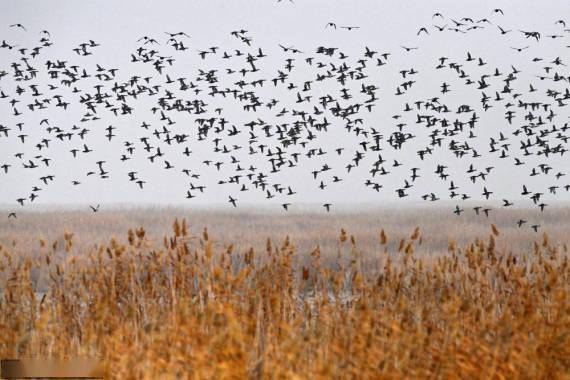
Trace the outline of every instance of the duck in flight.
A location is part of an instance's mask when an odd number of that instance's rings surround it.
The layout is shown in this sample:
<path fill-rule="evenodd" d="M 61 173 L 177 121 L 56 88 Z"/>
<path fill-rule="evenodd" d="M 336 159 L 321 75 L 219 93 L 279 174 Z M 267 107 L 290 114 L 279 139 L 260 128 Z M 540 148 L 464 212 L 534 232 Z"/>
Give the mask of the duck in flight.
<path fill-rule="evenodd" d="M 353 30 L 354 29 L 360 29 L 360 27 L 358 26 L 340 26 L 340 28 L 345 29 L 349 31 Z"/>
<path fill-rule="evenodd" d="M 10 25 L 11 28 L 19 28 L 25 31 L 27 31 L 27 30 L 21 23 L 18 23 Z"/>
<path fill-rule="evenodd" d="M 144 152 L 150 164 L 173 173 L 181 170 L 193 181 L 200 181 L 200 173 L 181 167 L 175 152 L 192 157 L 192 139 L 213 144 L 212 155 L 204 164 L 220 173 L 217 185 L 235 188 L 228 191 L 261 191 L 268 199 L 282 197 L 276 205 L 287 211 L 292 203 L 284 197 L 295 194 L 290 183 L 279 183 L 272 175 L 293 167 L 306 168 L 311 160 L 333 156 L 346 162 L 337 166 L 330 162 L 313 172 L 315 188 L 324 191 L 350 181 L 347 174 L 359 171 L 368 177 L 362 181 L 371 191 L 383 191 L 377 176 L 396 176 L 408 167 L 403 159 L 387 165 L 379 153 L 391 147 L 415 157 L 408 141 L 420 141 L 420 134 L 408 128 L 414 122 L 430 131 L 417 155 L 426 165 L 437 164 L 436 179 L 452 179 L 449 198 L 465 201 L 471 197 L 468 191 L 455 185 L 466 179 L 477 185 L 482 181 L 489 187 L 490 168 L 476 169 L 477 159 L 484 154 L 473 147 L 490 140 L 479 137 L 481 112 L 492 108 L 506 112 L 504 133 L 491 130 L 489 160 L 511 157 L 500 164 L 528 168 L 526 156 L 536 155 L 545 160 L 567 151 L 568 127 L 564 124 L 567 114 L 559 111 L 570 99 L 570 92 L 547 87 L 553 83 L 564 85 L 570 78 L 560 70 L 565 66 L 564 57 L 549 61 L 549 66 L 533 68 L 543 84 L 531 83 L 529 93 L 548 93 L 552 101 L 534 101 L 522 88 L 514 86 L 526 71 L 513 67 L 506 71 L 493 66 L 489 58 L 469 53 L 467 60 L 451 56 L 438 58 L 436 70 L 449 70 L 450 77 L 441 84 L 441 94 L 452 93 L 461 86 L 480 90 L 482 96 L 455 109 L 453 96 L 414 94 L 416 83 L 433 74 L 429 68 L 392 67 L 395 73 L 401 72 L 403 82 L 396 85 L 396 95 L 403 95 L 402 112 L 393 116 L 385 133 L 369 126 L 365 116 L 381 103 L 380 89 L 370 81 L 372 71 L 392 63 L 389 52 L 381 53 L 363 43 L 362 53 L 349 56 L 341 48 L 320 46 L 314 51 L 302 52 L 288 43 L 281 44 L 269 66 L 262 66 L 273 50 L 256 46 L 246 30 L 232 32 L 240 46 L 217 53 L 217 47 L 197 51 L 200 57 L 220 64 L 182 77 L 167 69 L 176 63 L 178 49 L 147 36 L 142 37 L 131 55 L 132 60 L 162 75 L 141 75 L 137 70 L 120 79 L 123 69 L 107 68 L 100 61 L 92 71 L 78 63 L 72 66 L 63 59 L 46 63 L 48 73 L 60 70 L 70 78 L 56 78 L 45 87 L 32 82 L 34 77 L 25 71 L 26 64 L 36 73 L 29 46 L 19 50 L 24 60 L 13 62 L 15 85 L 14 95 L 5 87 L 0 90 L 0 99 L 17 117 L 25 113 L 57 107 L 66 110 L 71 101 L 57 94 L 59 86 L 68 86 L 86 112 L 73 127 L 56 125 L 55 119 L 37 118 L 44 140 L 34 141 L 26 123 L 17 123 L 15 127 L 0 125 L 0 137 L 13 139 L 16 146 L 28 146 L 35 154 L 17 153 L 15 162 L 0 161 L 0 175 L 21 168 L 31 174 L 54 166 L 48 155 L 54 144 L 70 144 L 69 151 L 77 161 L 98 149 L 89 140 L 90 130 L 78 123 L 90 123 L 107 116 L 135 116 L 136 109 L 128 101 L 149 95 L 159 99 L 150 109 L 160 127 L 154 126 L 150 119 L 142 123 L 140 140 L 128 140 L 117 159 L 134 166 L 137 152 Z M 490 38 L 510 38 L 513 34 L 486 19 L 445 18 L 438 12 L 432 18 L 445 26 L 433 26 L 444 33 L 454 29 L 465 34 L 476 24 L 487 27 Z M 432 159 L 447 147 L 454 156 L 470 166 L 468 178 L 458 178 Z M 346 134 L 359 140 L 353 144 L 348 138 L 343 148 L 318 144 L 321 135 L 334 123 L 343 123 Z M 220 105 L 210 109 L 208 99 L 234 100 L 251 116 L 246 124 L 230 120 Z M 188 112 L 196 115 L 196 137 L 178 122 L 174 112 Z M 415 196 L 412 188 L 423 180 L 414 172 L 396 192 L 400 198 Z M 86 173 L 89 178 L 108 179 L 111 171 L 100 161 Z M 205 187 L 195 182 L 182 192 L 188 198 L 199 198 Z M 440 34 L 418 25 L 409 29 L 425 40 Z M 115 144 L 124 128 L 108 126 L 106 143 Z M 482 200 L 502 199 L 509 196 L 489 191 L 485 186 Z M 180 48 L 185 32 L 164 32 Z M 256 89 L 266 88 L 268 82 L 278 89 L 269 99 Z M 316 81 L 327 83 L 333 91 L 316 95 Z M 23 205 L 33 201 L 41 193 L 34 191 L 17 200 Z M 530 168 L 533 174 L 546 181 L 549 168 Z M 328 22 L 324 28 L 352 30 L 360 28 Z M 133 171 L 129 179 L 142 189 L 146 182 Z M 422 198 L 433 202 L 442 198 L 435 190 Z M 79 187 L 88 180 L 74 174 L 72 184 Z M 490 209 L 482 205 L 473 210 L 488 217 Z M 502 52 L 527 50 L 528 46 L 517 48 L 508 44 Z M 563 188 L 569 191 L 570 184 L 556 183 L 551 193 Z M 409 47 L 400 45 L 405 52 L 424 49 L 423 45 Z M 528 38 L 540 39 L 540 32 L 522 32 Z M 368 172 L 361 169 L 371 156 L 373 162 Z M 2 40 L 0 48 L 10 49 L 15 46 Z M 240 149 L 259 160 L 254 165 Z M 237 208 L 237 199 L 229 196 L 229 203 Z M 44 176 L 39 178 L 47 186 L 52 179 Z M 503 199 L 503 207 L 511 207 L 513 202 Z M 0 71 L 0 78 L 12 76 L 6 71 Z M 298 73 L 307 73 L 312 77 L 296 78 Z M 49 45 L 49 33 L 40 36 Z M 24 98 L 29 95 L 32 100 L 23 107 Z M 275 75 L 262 75 L 268 67 Z M 242 140 L 233 139 L 238 135 L 250 137 Z M 261 109 L 275 115 L 262 116 Z M 331 202 L 322 205 L 330 212 Z M 297 52 L 304 54 L 303 59 L 296 59 Z M 84 48 L 99 45 L 91 41 Z M 188 101 L 184 95 L 188 94 L 196 100 Z M 533 52 L 541 47 L 533 42 Z M 526 53 L 516 57 L 526 61 Z M 546 204 L 535 204 L 546 211 Z M 100 206 L 89 208 L 96 213 Z M 28 74 L 29 81 L 20 80 Z"/>

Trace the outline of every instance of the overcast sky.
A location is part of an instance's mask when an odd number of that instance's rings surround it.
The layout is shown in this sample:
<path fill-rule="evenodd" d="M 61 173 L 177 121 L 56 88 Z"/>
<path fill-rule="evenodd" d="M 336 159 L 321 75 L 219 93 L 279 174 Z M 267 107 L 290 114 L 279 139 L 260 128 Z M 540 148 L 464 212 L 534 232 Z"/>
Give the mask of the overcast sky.
<path fill-rule="evenodd" d="M 162 44 L 154 48 L 177 59 L 168 72 L 175 77 L 195 78 L 199 70 L 219 69 L 220 88 L 231 87 L 240 77 L 224 75 L 226 67 L 243 68 L 243 62 L 220 60 L 221 52 L 247 48 L 229 34 L 235 30 L 246 29 L 253 40 L 251 50 L 261 47 L 268 57 L 259 62 L 260 75 L 268 79 L 275 77 L 277 69 L 283 70 L 288 55 L 277 45 L 292 46 L 304 52 L 297 57 L 290 79 L 302 87 L 304 80 L 314 79 L 316 71 L 303 60 L 314 56 L 318 46 L 337 47 L 348 55 L 346 63 L 356 67 L 366 48 L 391 54 L 386 66 L 367 68 L 367 83 L 377 86 L 379 99 L 372 113 L 362 112 L 365 126 L 380 130 L 386 140 L 396 128 L 395 114 L 404 115 L 406 130 L 418 137 L 398 152 L 383 141 L 385 166 L 394 172 L 385 178 L 377 178 L 385 187 L 378 193 L 363 185 L 376 154 L 369 154 L 360 167 L 347 175 L 345 167 L 360 140 L 346 131 L 342 122 L 330 115 L 331 127 L 310 145 L 330 152 L 272 176 L 268 182 L 292 187 L 298 193 L 290 198 L 280 194 L 268 201 L 260 191 L 239 192 L 241 186 L 216 184 L 233 173 L 228 162 L 220 172 L 203 164 L 203 160 L 229 160 L 228 155 L 211 153 L 211 142 L 188 142 L 194 154 L 186 158 L 179 147 L 163 147 L 175 170 L 164 170 L 162 161 L 152 165 L 139 144 L 134 157 L 125 163 L 119 161 L 126 141 L 136 141 L 164 124 L 148 110 L 156 104 L 156 99 L 139 100 L 132 115 L 113 118 L 102 112 L 101 121 L 79 124 L 85 110 L 75 102 L 65 111 L 29 112 L 24 103 L 16 106 L 24 115 L 12 116 L 12 108 L 5 100 L 0 100 L 0 124 L 11 129 L 10 137 L 0 136 L 0 164 L 12 165 L 7 175 L 0 170 L 0 203 L 15 206 L 17 197 L 28 197 L 33 186 L 43 187 L 33 205 L 99 203 L 186 203 L 192 205 L 226 203 L 230 193 L 241 204 L 351 202 L 419 201 L 422 194 L 433 192 L 447 200 L 449 183 L 441 180 L 433 172 L 437 164 L 445 164 L 459 191 L 481 200 L 483 185 L 494 191 L 492 200 L 520 200 L 523 183 L 533 191 L 547 192 L 547 186 L 570 184 L 569 156 L 524 157 L 526 164 L 515 168 L 513 157 L 521 157 L 519 139 L 509 134 L 519 125 L 524 124 L 523 111 L 518 109 L 514 127 L 505 122 L 505 109 L 499 105 L 484 113 L 480 106 L 481 90 L 466 87 L 451 70 L 435 70 L 439 56 L 462 64 L 474 79 L 497 70 L 509 74 L 512 65 L 522 72 L 512 85 L 527 101 L 554 102 L 544 94 L 547 89 L 565 90 L 569 82 L 552 83 L 535 77 L 557 57 L 569 60 L 570 34 L 554 22 L 570 14 L 569 1 L 330 1 L 311 0 L 255 1 L 36 1 L 0 1 L 0 39 L 18 47 L 0 50 L 0 70 L 10 74 L 0 79 L 0 89 L 12 95 L 18 83 L 13 80 L 11 64 L 20 58 L 17 48 L 37 46 L 41 30 L 48 30 L 54 45 L 33 62 L 41 71 L 36 83 L 47 92 L 48 81 L 44 64 L 47 59 L 60 59 L 94 72 L 97 63 L 105 68 L 118 68 L 117 76 L 122 82 L 134 75 L 152 75 L 156 84 L 161 82 L 160 75 L 129 61 L 142 35 L 158 39 Z M 474 131 L 478 138 L 469 141 L 483 157 L 476 159 L 455 159 L 445 147 L 421 163 L 416 152 L 428 144 L 426 128 L 415 124 L 415 114 L 403 114 L 404 104 L 437 96 L 453 110 L 464 103 L 473 106 L 480 118 Z M 229 102 L 202 96 L 223 109 L 223 116 L 242 131 L 245 137 L 227 140 L 244 144 L 243 150 L 235 153 L 245 168 L 253 165 L 267 173 L 270 168 L 262 158 L 247 155 L 247 131 L 243 124 L 259 117 L 269 124 L 292 122 L 275 118 L 275 111 L 261 110 L 256 116 Z M 51 124 L 68 130 L 74 124 L 90 129 L 87 144 L 94 152 L 74 160 L 69 150 L 83 145 L 80 140 L 60 144 L 52 135 L 50 149 L 39 152 L 33 145 L 50 136 L 39 122 L 46 117 Z M 453 26 L 451 19 L 459 20 L 463 17 L 487 18 L 494 24 L 481 23 L 486 29 L 463 34 L 450 31 L 438 33 L 432 24 Z M 502 161 L 487 153 L 489 140 L 502 130 L 510 138 L 512 158 Z M 295 108 L 296 92 L 272 89 L 270 81 L 259 92 L 265 99 L 278 98 L 282 103 L 275 108 Z M 165 45 L 167 31 L 188 33 L 188 52 L 177 52 Z M 24 169 L 14 154 L 23 152 L 28 159 L 40 154 L 51 159 L 50 168 Z M 310 173 L 326 163 L 334 169 L 322 177 L 328 183 L 334 174 L 344 180 L 319 190 Z M 399 70 L 416 68 L 415 85 L 405 96 L 395 96 L 396 87 L 404 81 Z M 405 201 L 397 199 L 395 191 L 411 175 L 410 167 L 419 167 L 419 176 Z M 194 115 L 177 115 L 172 131 L 195 135 Z M 479 169 L 495 166 L 486 183 L 471 183 L 466 172 L 471 162 Z M 100 44 L 90 57 L 80 57 L 71 50 L 90 39 Z M 97 160 L 105 160 L 111 178 L 105 180 L 84 174 L 97 168 Z M 327 94 L 340 95 L 338 82 L 315 86 L 313 97 Z M 532 167 L 544 162 L 554 167 L 548 176 L 527 177 Z M 184 199 L 190 183 L 206 186 L 206 192 L 191 200 Z M 556 119 L 551 123 L 560 126 L 569 121 L 568 107 L 555 108 Z M 218 56 L 201 60 L 197 52 L 213 46 L 219 46 Z M 128 180 L 127 172 L 134 171 L 146 182 L 144 191 Z M 16 123 L 22 122 L 29 141 L 23 145 L 17 137 Z M 528 39 L 518 30 L 541 31 L 541 42 Z M 482 67 L 464 61 L 468 52 L 488 63 Z M 546 200 L 568 200 L 570 193 L 560 189 L 557 195 L 546 195 Z M 115 125 L 117 138 L 107 143 L 104 127 Z M 44 187 L 38 177 L 54 173 L 56 181 Z M 324 28 L 328 22 L 360 28 L 353 30 Z M 192 181 L 180 171 L 184 167 L 202 176 Z M 495 86 L 486 94 L 492 97 L 502 81 L 490 80 Z M 441 95 L 441 83 L 448 83 L 452 92 Z M 149 133 L 139 127 L 144 120 L 152 125 Z M 422 25 L 428 28 L 430 35 L 416 35 Z M 558 66 L 555 70 L 569 77 L 568 67 Z M 339 157 L 333 150 L 344 146 L 346 154 Z M 558 181 L 552 176 L 559 171 L 568 174 Z M 357 95 L 360 84 L 356 81 L 349 86 Z M 398 168 L 390 168 L 394 158 L 404 165 Z M 502 37 L 496 25 L 512 32 Z M 21 22 L 28 31 L 8 26 Z M 400 45 L 419 48 L 407 53 Z M 564 38 L 547 38 L 548 34 L 561 34 Z M 540 91 L 527 94 L 531 84 Z M 530 47 L 520 53 L 511 47 Z M 446 19 L 431 18 L 439 11 Z M 501 7 L 504 16 L 491 11 Z M 542 57 L 544 61 L 532 62 L 533 57 Z M 70 185 L 73 180 L 81 182 L 79 186 Z"/>

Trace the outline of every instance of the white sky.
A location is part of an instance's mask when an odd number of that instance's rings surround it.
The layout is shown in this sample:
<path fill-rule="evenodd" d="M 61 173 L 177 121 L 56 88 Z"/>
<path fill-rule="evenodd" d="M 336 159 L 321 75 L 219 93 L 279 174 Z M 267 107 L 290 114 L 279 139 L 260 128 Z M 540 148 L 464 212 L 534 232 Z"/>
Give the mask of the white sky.
<path fill-rule="evenodd" d="M 49 30 L 54 45 L 33 62 L 41 71 L 37 82 L 44 89 L 48 81 L 42 64 L 48 59 L 58 59 L 85 67 L 91 74 L 98 64 L 106 68 L 119 68 L 117 76 L 123 82 L 133 75 L 152 75 L 156 83 L 160 82 L 159 75 L 130 62 L 130 55 L 138 48 L 137 39 L 145 35 L 156 38 L 164 44 L 155 48 L 177 59 L 174 67 L 167 69 L 173 78 L 182 76 L 194 81 L 198 70 L 219 69 L 220 88 L 232 86 L 241 76 L 225 76 L 226 67 L 244 68 L 243 61 L 220 59 L 221 52 L 247 48 L 229 34 L 232 30 L 246 29 L 252 38 L 252 53 L 260 46 L 268 56 L 259 62 L 260 78 L 273 78 L 288 56 L 277 45 L 294 46 L 305 53 L 297 56 L 291 78 L 300 86 L 317 72 L 303 61 L 307 57 L 321 57 L 314 53 L 318 46 L 337 47 L 348 55 L 347 64 L 357 66 L 366 46 L 379 52 L 391 52 L 387 66 L 369 68 L 366 83 L 377 85 L 379 100 L 372 113 L 362 112 L 365 126 L 380 130 L 386 140 L 396 128 L 393 115 L 402 114 L 407 125 L 405 131 L 415 134 L 417 139 L 396 152 L 384 140 L 382 155 L 393 174 L 381 179 L 384 189 L 379 194 L 363 185 L 376 154 L 369 154 L 359 168 L 347 175 L 344 168 L 352 155 L 337 156 L 333 149 L 341 146 L 352 153 L 360 140 L 347 134 L 342 123 L 327 114 L 332 126 L 312 144 L 328 151 L 328 155 L 302 162 L 296 169 L 285 169 L 268 181 L 293 187 L 298 193 L 290 198 L 280 194 L 268 201 L 261 192 L 240 192 L 237 185 L 217 185 L 218 180 L 227 178 L 232 172 L 227 162 L 220 172 L 203 164 L 205 159 L 229 161 L 228 155 L 211 153 L 211 143 L 187 143 L 194 152 L 188 159 L 180 154 L 181 146 L 163 148 L 175 170 L 164 170 L 162 161 L 152 165 L 139 144 L 134 158 L 124 163 L 120 162 L 124 141 L 133 141 L 163 126 L 148 110 L 157 99 L 141 100 L 130 118 L 103 116 L 98 122 L 78 123 L 84 111 L 76 102 L 66 111 L 28 112 L 24 102 L 16 107 L 25 114 L 14 118 L 10 105 L 0 99 L 0 124 L 11 129 L 9 138 L 0 136 L 0 164 L 12 164 L 8 174 L 0 173 L 0 203 L 15 205 L 16 198 L 29 196 L 31 188 L 36 185 L 43 188 L 34 204 L 27 206 L 68 203 L 186 203 L 192 205 L 227 203 L 229 193 L 241 203 L 388 202 L 397 199 L 395 191 L 411 173 L 409 167 L 420 167 L 420 176 L 404 202 L 417 201 L 423 193 L 434 192 L 443 199 L 448 199 L 449 180 L 445 183 L 432 173 L 438 163 L 449 166 L 448 173 L 460 190 L 479 200 L 484 185 L 494 192 L 492 200 L 518 200 L 524 183 L 533 191 L 547 192 L 547 186 L 570 184 L 569 156 L 523 158 L 527 165 L 515 167 L 512 160 L 499 160 L 487 153 L 489 138 L 503 132 L 510 137 L 512 157 L 520 157 L 518 139 L 509 134 L 515 129 L 504 121 L 504 108 L 498 104 L 486 114 L 480 108 L 481 90 L 466 87 L 451 70 L 434 70 L 439 56 L 459 63 L 475 79 L 498 68 L 502 73 L 510 73 L 512 64 L 522 71 L 512 86 L 529 101 L 553 102 L 544 95 L 548 88 L 564 91 L 569 82 L 542 82 L 535 75 L 544 73 L 543 67 L 558 56 L 566 63 L 569 56 L 570 35 L 554 22 L 570 12 L 568 1 L 429 1 L 281 1 L 88 1 L 16 1 L 0 2 L 0 40 L 23 47 L 36 45 L 42 29 Z M 427 144 L 425 128 L 415 125 L 415 114 L 403 112 L 404 103 L 437 96 L 454 111 L 461 104 L 472 104 L 481 118 L 474 130 L 478 138 L 470 141 L 484 157 L 477 159 L 456 159 L 445 149 L 421 163 L 415 153 Z M 68 130 L 74 124 L 91 129 L 86 143 L 95 152 L 74 160 L 68 150 L 83 147 L 80 140 L 60 144 L 53 136 L 49 151 L 38 152 L 31 143 L 21 144 L 16 135 L 16 122 L 24 122 L 24 131 L 34 143 L 49 135 L 38 124 L 44 118 L 49 118 L 51 124 Z M 265 109 L 254 115 L 227 101 L 219 104 L 226 119 L 247 134 L 242 124 L 258 117 L 270 124 L 292 122 L 287 117 L 279 119 Z M 463 17 L 488 18 L 495 24 L 465 35 L 452 32 L 437 33 L 431 24 L 452 26 L 451 18 L 458 20 Z M 0 69 L 10 74 L 0 79 L 0 89 L 12 95 L 17 83 L 12 80 L 10 64 L 21 57 L 15 50 L 0 49 Z M 282 102 L 275 109 L 302 107 L 295 105 L 296 91 L 274 90 L 269 80 L 259 94 L 267 99 L 276 98 Z M 344 180 L 319 191 L 310 173 L 326 163 L 334 169 L 322 179 L 337 175 Z M 190 35 L 189 51 L 177 52 L 165 45 L 166 32 L 184 31 Z M 41 154 L 52 159 L 50 168 L 24 169 L 14 154 L 21 152 L 28 158 Z M 412 67 L 417 70 L 414 87 L 403 97 L 394 95 L 396 86 L 404 81 L 398 71 Z M 251 164 L 267 173 L 267 162 L 247 155 L 246 140 L 227 139 L 245 146 L 235 154 L 246 168 Z M 487 182 L 472 184 L 465 172 L 471 162 L 478 168 L 495 167 Z M 194 115 L 179 116 L 171 130 L 195 136 Z M 71 50 L 91 38 L 100 44 L 89 57 L 80 57 Z M 314 98 L 327 93 L 339 97 L 339 84 L 330 81 L 321 86 L 314 84 Z M 97 170 L 97 160 L 105 160 L 111 178 L 107 180 L 85 176 L 86 171 Z M 528 178 L 531 167 L 545 162 L 554 167 L 550 175 Z M 207 187 L 204 194 L 191 200 L 184 198 L 190 182 Z M 555 109 L 557 116 L 553 124 L 562 126 L 570 116 L 567 106 Z M 143 191 L 128 181 L 128 171 L 136 171 L 146 183 Z M 196 50 L 206 50 L 212 46 L 220 47 L 218 56 L 201 60 Z M 519 29 L 540 31 L 543 37 L 539 43 L 525 38 Z M 482 67 L 464 61 L 467 51 L 489 63 Z M 570 199 L 569 193 L 560 188 L 558 195 L 545 195 L 546 202 Z M 361 27 L 353 31 L 325 28 L 327 22 Z M 104 136 L 108 125 L 117 127 L 115 139 L 109 144 Z M 485 92 L 490 96 L 502 88 L 501 78 L 488 81 L 495 85 Z M 199 180 L 190 180 L 180 171 L 184 167 L 202 175 Z M 46 188 L 37 178 L 53 173 L 57 179 Z M 444 81 L 450 85 L 451 93 L 442 95 L 439 88 Z M 430 36 L 415 35 L 422 25 L 430 30 Z M 148 133 L 139 127 L 143 120 L 153 125 Z M 557 66 L 555 70 L 566 76 L 570 75 L 568 67 Z M 406 53 L 399 45 L 419 47 L 417 51 Z M 502 37 L 496 25 L 514 31 Z M 516 109 L 518 118 L 514 123 L 523 124 L 523 110 Z M 27 32 L 8 26 L 15 23 L 25 24 Z M 441 12 L 447 20 L 431 19 L 434 12 Z M 569 174 L 558 181 L 552 177 L 559 171 Z M 546 34 L 564 34 L 562 39 L 547 39 Z M 398 168 L 390 168 L 393 158 L 405 165 Z M 360 84 L 355 81 L 350 86 L 357 97 Z M 510 47 L 531 46 L 519 54 Z M 504 9 L 505 16 L 491 13 L 497 7 Z M 205 101 L 215 104 L 220 100 L 202 96 Z M 540 90 L 528 95 L 529 84 Z M 544 61 L 532 63 L 533 57 L 543 57 Z M 71 186 L 71 180 L 81 181 L 81 186 Z M 452 122 L 457 115 L 448 114 Z"/>

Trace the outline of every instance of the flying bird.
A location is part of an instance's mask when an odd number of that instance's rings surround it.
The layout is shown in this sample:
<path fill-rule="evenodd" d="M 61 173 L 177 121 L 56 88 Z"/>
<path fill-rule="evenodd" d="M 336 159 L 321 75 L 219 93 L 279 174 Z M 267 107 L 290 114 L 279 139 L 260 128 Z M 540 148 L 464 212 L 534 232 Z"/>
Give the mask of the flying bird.
<path fill-rule="evenodd" d="M 424 32 L 424 33 L 429 35 L 429 34 L 428 30 L 424 27 L 422 27 L 418 30 L 417 34 L 419 37 L 420 33 Z"/>
<path fill-rule="evenodd" d="M 22 29 L 22 30 L 27 31 L 27 29 L 20 23 L 15 23 L 17 24 L 13 24 L 9 26 L 13 28 L 14 27 Z"/>
<path fill-rule="evenodd" d="M 565 107 L 570 99 L 565 56 L 548 58 L 540 53 L 542 32 L 554 48 L 567 46 L 566 33 L 550 34 L 551 30 L 524 31 L 511 24 L 508 30 L 485 18 L 446 18 L 437 11 L 431 19 L 441 19 L 433 30 L 452 35 L 466 35 L 485 28 L 483 44 L 496 44 L 496 53 L 532 51 L 536 56 L 498 57 L 461 40 L 463 53 L 431 51 L 434 56 L 412 61 L 406 53 L 421 48 L 399 45 L 404 51 L 383 51 L 365 42 L 361 51 L 321 44 L 304 53 L 291 44 L 280 44 L 277 52 L 267 49 L 243 28 L 227 34 L 231 45 L 187 47 L 190 36 L 184 32 L 164 32 L 169 39 L 163 45 L 149 35 L 139 38 L 135 46 L 124 50 L 131 63 L 117 68 L 101 59 L 91 65 L 49 51 L 52 41 L 48 31 L 40 32 L 40 42 L 20 46 L 1 40 L 0 49 L 14 50 L 16 58 L 7 57 L 11 70 L 0 70 L 0 80 L 9 84 L 0 89 L 0 102 L 15 120 L 8 125 L 0 125 L 0 135 L 15 151 L 1 157 L 0 176 L 21 175 L 42 183 L 41 188 L 32 186 L 15 201 L 24 207 L 51 190 L 57 170 L 71 170 L 66 185 L 80 189 L 83 184 L 114 179 L 115 165 L 123 165 L 137 191 L 147 191 L 147 184 L 161 179 L 143 175 L 145 163 L 163 175 L 182 175 L 180 197 L 200 199 L 213 186 L 250 194 L 274 200 L 277 208 L 290 211 L 291 196 L 297 193 L 290 173 L 308 174 L 307 187 L 325 193 L 349 182 L 351 191 L 385 192 L 385 183 L 396 183 L 394 198 L 405 200 L 416 197 L 427 202 L 453 201 L 456 207 L 449 212 L 463 217 L 466 201 L 482 202 L 472 208 L 478 218 L 514 205 L 507 193 L 488 191 L 512 169 L 514 185 L 543 212 L 549 212 L 542 193 L 554 198 L 570 188 L 559 160 L 569 154 L 570 128 Z M 80 56 L 97 55 L 95 40 L 87 40 L 71 50 Z M 201 58 L 200 68 L 182 71 L 184 50 Z M 372 78 L 382 78 L 386 66 L 398 76 L 382 89 Z M 512 30 L 518 30 L 537 44 L 519 47 Z M 75 165 L 62 167 L 52 158 L 62 152 Z M 392 116 L 376 112 L 386 101 L 394 104 Z M 409 26 L 409 33 L 431 34 L 426 26 Z M 329 21 L 324 28 L 356 30 L 358 26 L 341 26 Z M 535 191 L 527 190 L 526 174 L 537 179 Z M 438 84 L 432 93 L 425 85 L 426 77 Z M 485 202 L 493 202 L 491 195 L 502 201 L 494 210 Z M 506 34 L 513 38 L 506 50 L 502 42 Z M 203 171 L 211 172 L 212 185 L 206 183 Z M 488 128 L 489 111 L 498 116 Z M 230 195 L 227 202 L 237 208 L 237 199 Z M 188 121 L 181 120 L 180 113 L 193 115 Z M 323 203 L 323 208 L 329 213 L 333 203 Z M 58 124 L 59 116 L 71 122 Z M 334 127 L 335 139 L 327 137 Z M 554 23 L 565 28 L 563 20 Z M 94 213 L 100 208 L 89 206 Z M 504 14 L 497 8 L 492 13 Z"/>
<path fill-rule="evenodd" d="M 510 48 L 519 52 L 523 52 L 521 51 L 525 50 L 529 48 L 529 46 L 527 46 L 519 48 L 515 47 L 512 47 Z"/>

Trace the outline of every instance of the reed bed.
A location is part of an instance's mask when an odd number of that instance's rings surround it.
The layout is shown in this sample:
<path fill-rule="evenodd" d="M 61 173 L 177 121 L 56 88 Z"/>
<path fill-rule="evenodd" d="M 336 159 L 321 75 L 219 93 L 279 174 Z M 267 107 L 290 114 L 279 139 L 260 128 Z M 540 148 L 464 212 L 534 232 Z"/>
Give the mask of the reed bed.
<path fill-rule="evenodd" d="M 175 219 L 169 234 L 154 240 L 143 227 L 129 229 L 124 239 L 113 238 L 78 249 L 71 231 L 56 240 L 39 239 L 33 254 L 25 254 L 15 242 L 0 246 L 0 357 L 98 357 L 108 379 L 217 378 L 324 378 L 394 378 L 557 379 L 570 378 L 570 270 L 567 244 L 554 242 L 546 233 L 534 235 L 535 241 L 527 251 L 510 251 L 508 238 L 495 224 L 488 226 L 483 236 L 463 244 L 450 239 L 444 252 L 437 255 L 423 255 L 424 243 L 430 239 L 419 227 L 397 237 L 380 228 L 375 235 L 374 250 L 362 251 L 357 237 L 347 228 L 338 229 L 334 243 L 328 242 L 326 253 L 320 245 L 301 252 L 289 235 L 279 240 L 259 238 L 264 249 L 246 248 L 215 238 L 208 229 L 190 229 L 186 220 Z"/>

